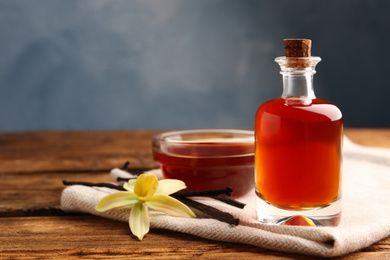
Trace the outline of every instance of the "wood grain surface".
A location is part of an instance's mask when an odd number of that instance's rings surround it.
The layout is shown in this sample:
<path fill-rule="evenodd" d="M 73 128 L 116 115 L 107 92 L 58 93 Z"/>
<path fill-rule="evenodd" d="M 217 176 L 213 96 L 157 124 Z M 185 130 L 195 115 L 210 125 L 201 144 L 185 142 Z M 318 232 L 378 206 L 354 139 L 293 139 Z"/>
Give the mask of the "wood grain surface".
<path fill-rule="evenodd" d="M 82 132 L 44 132 L 0 134 L 0 259 L 58 259 L 73 258 L 96 259 L 187 259 L 192 258 L 215 259 L 280 259 L 314 259 L 308 256 L 288 254 L 246 245 L 213 241 L 186 234 L 163 230 L 154 229 L 140 242 L 131 235 L 127 224 L 84 214 L 73 214 L 65 213 L 60 210 L 60 197 L 64 186 L 61 180 L 100 182 L 111 180 L 108 174 L 110 169 L 121 166 L 127 161 L 131 162 L 129 169 L 150 169 L 158 166 L 152 159 L 151 146 L 151 137 L 160 131 L 140 131 Z M 390 129 L 346 129 L 345 134 L 353 141 L 360 144 L 375 147 L 390 147 Z M 390 259 L 390 238 L 386 238 L 361 251 L 342 257 L 342 259 Z"/>

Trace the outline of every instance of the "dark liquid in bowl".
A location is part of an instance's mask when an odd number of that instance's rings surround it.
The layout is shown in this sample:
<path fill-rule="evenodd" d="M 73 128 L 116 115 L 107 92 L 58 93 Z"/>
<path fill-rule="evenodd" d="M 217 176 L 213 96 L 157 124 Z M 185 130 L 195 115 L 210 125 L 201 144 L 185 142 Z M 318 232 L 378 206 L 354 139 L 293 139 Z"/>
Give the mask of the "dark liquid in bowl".
<path fill-rule="evenodd" d="M 239 197 L 244 195 L 254 188 L 254 144 L 244 144 L 224 143 L 220 144 L 200 143 L 192 143 L 190 144 L 175 144 L 171 147 L 165 147 L 164 153 L 154 147 L 153 151 L 154 159 L 160 163 L 164 178 L 175 179 L 179 179 L 185 182 L 188 188 L 198 190 L 221 189 L 228 187 L 233 188 L 233 197 Z"/>

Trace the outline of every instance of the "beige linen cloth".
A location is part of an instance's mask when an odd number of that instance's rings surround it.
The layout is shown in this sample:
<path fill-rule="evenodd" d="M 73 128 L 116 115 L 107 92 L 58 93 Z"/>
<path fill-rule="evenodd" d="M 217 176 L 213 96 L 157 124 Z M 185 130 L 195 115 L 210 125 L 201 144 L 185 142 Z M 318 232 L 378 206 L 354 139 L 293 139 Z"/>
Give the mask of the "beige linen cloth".
<path fill-rule="evenodd" d="M 248 244 L 273 250 L 326 257 L 343 255 L 364 248 L 381 239 L 390 236 L 390 149 L 369 148 L 354 144 L 345 138 L 344 147 L 343 176 L 343 211 L 340 224 L 336 227 L 310 227 L 266 225 L 258 223 L 255 218 L 254 207 L 254 191 L 242 200 L 248 205 L 242 210 L 209 198 L 196 198 L 200 201 L 230 213 L 241 220 L 239 226 L 234 226 L 209 218 L 193 218 L 193 219 L 173 217 L 155 211 L 149 210 L 151 224 L 151 228 L 159 228 L 182 232 L 213 240 Z M 91 213 L 95 215 L 120 221 L 128 221 L 128 213 L 120 209 L 102 213 L 97 212 L 94 208 L 98 201 L 108 194 L 116 191 L 110 189 L 75 185 L 66 188 L 63 192 L 61 202 L 62 209 L 66 211 L 75 211 Z M 110 174 L 114 176 L 128 174 L 115 168 Z M 149 171 L 161 177 L 160 170 Z"/>

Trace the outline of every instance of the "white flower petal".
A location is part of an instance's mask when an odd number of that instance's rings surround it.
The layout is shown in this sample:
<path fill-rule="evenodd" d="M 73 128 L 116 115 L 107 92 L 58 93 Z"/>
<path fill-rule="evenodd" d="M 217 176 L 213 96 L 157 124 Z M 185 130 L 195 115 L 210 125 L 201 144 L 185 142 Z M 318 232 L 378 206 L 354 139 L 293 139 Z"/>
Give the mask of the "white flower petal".
<path fill-rule="evenodd" d="M 148 233 L 149 231 L 150 225 L 148 212 L 147 208 L 144 204 L 140 202 L 135 205 L 131 211 L 129 219 L 129 224 L 131 232 L 141 240 L 143 239 L 144 235 Z"/>
<path fill-rule="evenodd" d="M 169 195 L 186 188 L 186 186 L 184 182 L 180 180 L 172 179 L 165 179 L 159 181 L 159 185 L 157 190 L 155 194 L 160 194 Z"/>
<path fill-rule="evenodd" d="M 124 191 L 122 192 L 118 192 L 110 194 L 101 199 L 95 208 L 97 211 L 101 212 L 116 208 L 130 205 L 134 204 L 138 202 L 137 196 L 133 193 Z"/>
<path fill-rule="evenodd" d="M 166 195 L 158 194 L 156 194 L 149 198 L 145 203 L 147 206 L 153 209 L 173 216 L 184 217 L 195 217 L 197 216 L 193 213 L 191 209 L 181 202 L 173 198 Z"/>

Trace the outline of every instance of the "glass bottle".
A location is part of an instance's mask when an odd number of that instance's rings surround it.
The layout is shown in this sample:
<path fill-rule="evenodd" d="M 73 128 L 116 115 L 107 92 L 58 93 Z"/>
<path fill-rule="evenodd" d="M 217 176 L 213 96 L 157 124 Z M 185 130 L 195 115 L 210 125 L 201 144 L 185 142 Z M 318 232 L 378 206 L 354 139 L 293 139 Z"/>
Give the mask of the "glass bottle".
<path fill-rule="evenodd" d="M 341 112 L 335 105 L 327 101 L 316 98 L 313 88 L 313 77 L 316 65 L 321 59 L 310 55 L 311 40 L 285 40 L 286 56 L 276 58 L 275 61 L 280 65 L 283 78 L 283 92 L 281 97 L 266 102 L 257 109 L 255 120 L 255 168 L 257 211 L 258 219 L 262 223 L 283 224 L 298 223 L 298 225 L 320 225 L 333 226 L 338 224 L 341 214 L 341 183 L 342 137 L 343 121 Z"/>

